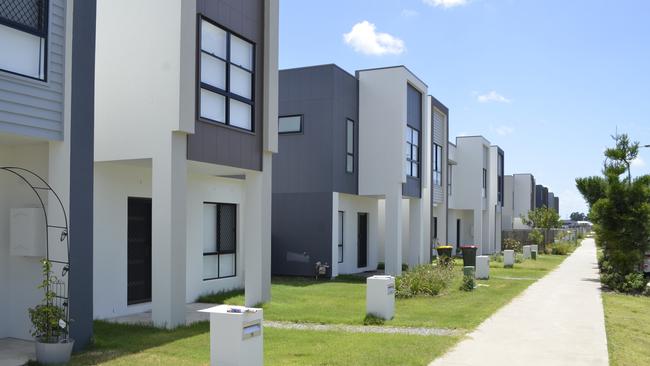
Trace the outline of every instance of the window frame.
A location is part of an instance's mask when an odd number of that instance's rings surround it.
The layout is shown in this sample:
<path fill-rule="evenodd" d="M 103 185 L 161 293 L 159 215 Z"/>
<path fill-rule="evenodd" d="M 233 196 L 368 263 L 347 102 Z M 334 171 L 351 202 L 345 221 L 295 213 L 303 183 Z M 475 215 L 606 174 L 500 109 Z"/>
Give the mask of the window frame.
<path fill-rule="evenodd" d="M 283 115 L 278 117 L 278 134 L 281 135 L 304 134 L 304 115 L 300 114 L 294 114 L 292 115 Z M 297 131 L 280 132 L 280 120 L 284 118 L 291 118 L 294 117 L 299 117 L 300 119 L 299 130 Z"/>
<path fill-rule="evenodd" d="M 453 188 L 452 190 L 453 182 L 453 165 L 449 164 L 448 163 L 447 180 L 447 184 L 448 196 L 452 196 L 452 194 Z"/>
<path fill-rule="evenodd" d="M 482 198 L 486 198 L 487 194 L 487 170 L 488 169 L 484 168 L 482 170 Z"/>
<path fill-rule="evenodd" d="M 344 238 L 345 232 L 344 228 L 345 218 L 345 212 L 343 211 L 338 211 L 338 215 L 337 219 L 339 220 L 339 232 L 337 233 L 338 237 L 338 247 L 340 251 L 340 254 L 338 259 L 338 263 L 343 263 L 344 261 L 344 248 L 345 236 Z"/>
<path fill-rule="evenodd" d="M 434 157 L 433 161 L 432 178 L 432 183 L 437 187 L 442 187 L 442 157 L 443 153 L 442 146 L 434 143 L 433 146 Z"/>
<path fill-rule="evenodd" d="M 196 61 L 197 77 L 196 116 L 197 120 L 215 125 L 222 126 L 251 134 L 255 134 L 256 106 L 256 92 L 255 88 L 257 69 L 256 58 L 257 44 L 251 40 L 223 26 L 202 14 L 198 14 L 197 29 L 197 48 Z M 202 32 L 203 20 L 218 28 L 226 33 L 226 59 L 203 50 L 202 45 Z M 201 56 L 204 54 L 225 63 L 225 90 L 203 82 L 201 78 Z M 201 90 L 213 93 L 224 97 L 224 121 L 215 120 L 201 115 Z M 252 45 L 252 70 L 248 70 L 236 64 L 231 62 L 231 37 L 234 36 Z M 230 91 L 231 71 L 231 67 L 239 68 L 251 74 L 251 100 Z M 249 105 L 251 108 L 251 128 L 248 129 L 231 124 L 230 117 L 230 99 Z"/>
<path fill-rule="evenodd" d="M 202 281 L 209 281 L 237 277 L 237 262 L 238 240 L 237 230 L 238 220 L 237 221 L 238 209 L 237 204 L 231 203 L 211 202 L 205 201 L 202 205 L 212 205 L 216 206 L 216 219 L 215 223 L 216 227 L 216 252 L 207 252 L 203 251 L 202 257 L 211 256 L 217 256 L 217 277 L 212 277 L 204 278 L 202 273 Z M 220 220 L 220 206 L 233 206 L 235 211 L 234 216 L 234 250 L 220 251 L 219 234 L 221 229 Z M 233 275 L 225 276 L 220 276 L 220 264 L 221 256 L 226 255 L 230 255 L 234 255 L 234 260 Z"/>
<path fill-rule="evenodd" d="M 9 20 L 10 19 L 0 17 L 0 25 L 2 25 L 40 38 L 42 46 L 42 63 L 43 77 L 41 78 L 28 75 L 6 69 L 0 68 L 0 72 L 22 77 L 41 82 L 48 83 L 49 45 L 49 18 L 50 0 L 42 0 L 42 7 L 43 13 L 42 18 L 43 26 L 41 31 L 36 31 L 29 27 L 17 22 Z"/>
<path fill-rule="evenodd" d="M 345 124 L 346 132 L 345 149 L 346 153 L 345 158 L 345 168 L 347 174 L 354 174 L 355 170 L 355 155 L 356 145 L 355 140 L 356 122 L 350 118 L 346 118 L 346 126 Z M 350 131 L 349 126 L 351 122 L 352 126 L 352 151 L 350 152 L 348 148 L 348 141 L 350 137 L 349 135 Z M 350 168 L 348 165 L 348 158 L 352 157 L 352 165 Z"/>
<path fill-rule="evenodd" d="M 406 172 L 406 176 L 416 179 L 420 179 L 421 175 L 421 141 L 422 137 L 421 135 L 421 131 L 411 126 L 407 125 L 406 127 L 409 135 L 407 139 L 406 143 L 408 148 L 408 155 L 406 156 L 406 160 L 408 167 Z M 413 131 L 417 131 L 418 135 L 417 141 L 417 145 L 414 145 L 412 139 Z M 413 146 L 416 146 L 417 150 L 417 156 L 413 160 Z M 417 167 L 416 175 L 413 175 L 413 163 L 415 163 Z"/>

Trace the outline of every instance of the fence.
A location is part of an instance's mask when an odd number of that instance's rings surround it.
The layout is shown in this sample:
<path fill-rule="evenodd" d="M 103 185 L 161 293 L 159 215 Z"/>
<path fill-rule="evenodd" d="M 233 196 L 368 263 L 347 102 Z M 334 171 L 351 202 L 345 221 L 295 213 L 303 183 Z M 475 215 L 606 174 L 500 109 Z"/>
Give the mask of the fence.
<path fill-rule="evenodd" d="M 571 229 L 538 229 L 542 234 L 544 239 L 542 244 L 538 250 L 543 253 L 545 250 L 547 245 L 559 241 L 570 241 L 577 240 L 578 236 L 578 229 L 573 228 Z M 517 230 L 502 231 L 502 240 L 509 239 L 513 239 L 518 241 L 523 245 L 529 245 L 536 244 L 529 238 L 530 234 L 534 230 L 530 229 L 515 229 Z"/>

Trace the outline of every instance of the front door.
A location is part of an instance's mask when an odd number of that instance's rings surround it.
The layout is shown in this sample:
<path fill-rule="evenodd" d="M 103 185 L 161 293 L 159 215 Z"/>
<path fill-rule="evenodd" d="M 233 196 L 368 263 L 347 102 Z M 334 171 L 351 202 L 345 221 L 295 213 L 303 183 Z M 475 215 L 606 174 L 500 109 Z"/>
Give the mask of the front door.
<path fill-rule="evenodd" d="M 368 253 L 368 213 L 358 213 L 358 237 L 357 244 L 358 248 L 357 265 L 358 268 L 362 268 L 367 267 L 368 259 L 367 261 Z"/>
<path fill-rule="evenodd" d="M 127 272 L 127 305 L 142 303 L 151 301 L 152 281 L 152 206 L 151 199 L 147 198 L 136 198 L 128 197 L 128 235 L 127 239 L 128 249 L 127 259 L 128 263 Z"/>

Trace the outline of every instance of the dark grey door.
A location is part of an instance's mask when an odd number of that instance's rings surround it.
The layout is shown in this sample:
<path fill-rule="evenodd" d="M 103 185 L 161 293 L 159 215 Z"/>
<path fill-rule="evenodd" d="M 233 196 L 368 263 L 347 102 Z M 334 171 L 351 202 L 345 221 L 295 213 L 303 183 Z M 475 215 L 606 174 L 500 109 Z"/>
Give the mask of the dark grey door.
<path fill-rule="evenodd" d="M 458 249 L 460 248 L 461 236 L 461 220 L 459 219 L 457 219 L 456 226 L 456 239 L 457 237 L 456 248 Z"/>
<path fill-rule="evenodd" d="M 128 235 L 127 239 L 128 249 L 127 259 L 128 263 L 127 272 L 127 302 L 129 305 L 151 301 L 152 277 L 152 208 L 151 199 L 147 198 L 136 198 L 128 197 Z"/>
<path fill-rule="evenodd" d="M 368 259 L 367 261 L 368 253 L 368 213 L 358 213 L 358 234 L 357 247 L 358 245 L 357 267 L 360 268 L 367 267 Z"/>

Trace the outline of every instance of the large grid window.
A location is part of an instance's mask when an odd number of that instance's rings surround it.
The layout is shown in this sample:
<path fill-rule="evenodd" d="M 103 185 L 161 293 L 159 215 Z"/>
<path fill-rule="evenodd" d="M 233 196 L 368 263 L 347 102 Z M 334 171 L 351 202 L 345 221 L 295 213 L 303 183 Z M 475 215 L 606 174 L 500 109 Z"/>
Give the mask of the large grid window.
<path fill-rule="evenodd" d="M 406 161 L 405 172 L 407 176 L 415 177 L 415 178 L 419 177 L 420 166 L 419 135 L 419 131 L 407 125 L 406 130 L 406 140 L 405 149 Z"/>
<path fill-rule="evenodd" d="M 214 203 L 204 203 L 203 208 L 204 212 L 203 239 L 203 280 L 209 280 L 232 277 L 236 276 L 236 263 L 237 237 L 236 233 L 237 221 L 236 217 L 237 213 L 236 205 L 232 204 Z"/>
<path fill-rule="evenodd" d="M 213 122 L 221 123 L 246 130 L 253 131 L 254 110 L 254 63 L 255 49 L 254 44 L 231 33 L 205 19 L 201 19 L 200 26 L 200 43 L 201 47 L 200 56 L 200 118 Z"/>
<path fill-rule="evenodd" d="M 1 0 L 0 5 L 0 70 L 11 73 L 39 80 L 46 80 L 48 17 L 48 0 Z"/>
<path fill-rule="evenodd" d="M 344 260 L 344 212 L 339 210 L 338 215 L 338 263 L 342 263 Z"/>
<path fill-rule="evenodd" d="M 442 187 L 442 148 L 440 145 L 434 144 L 434 150 L 433 148 L 434 153 L 433 166 L 433 183 L 435 186 Z"/>
<path fill-rule="evenodd" d="M 350 173 L 354 173 L 354 151 L 355 145 L 354 141 L 355 139 L 354 132 L 355 128 L 353 120 L 347 119 L 346 124 L 346 172 Z"/>

